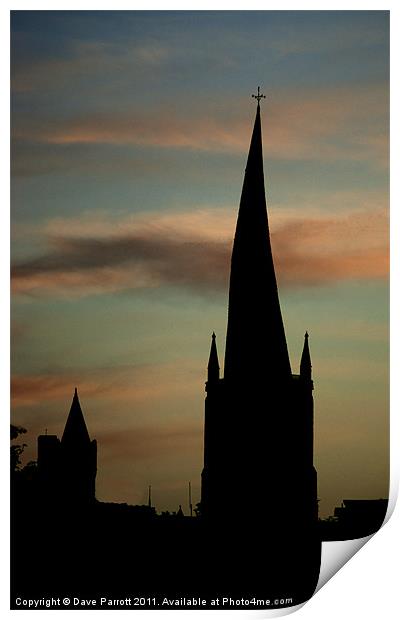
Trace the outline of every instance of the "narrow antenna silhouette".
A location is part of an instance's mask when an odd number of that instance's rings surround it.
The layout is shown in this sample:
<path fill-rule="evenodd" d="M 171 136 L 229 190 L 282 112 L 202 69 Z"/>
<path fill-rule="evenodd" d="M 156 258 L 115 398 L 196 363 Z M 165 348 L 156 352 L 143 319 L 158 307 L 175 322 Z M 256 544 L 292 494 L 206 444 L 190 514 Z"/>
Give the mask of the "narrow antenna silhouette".
<path fill-rule="evenodd" d="M 191 483 L 189 480 L 189 503 L 190 517 L 194 516 L 193 515 L 192 503 L 191 488 Z"/>
<path fill-rule="evenodd" d="M 152 507 L 151 498 L 151 485 L 149 485 L 148 490 L 148 507 L 150 508 Z"/>

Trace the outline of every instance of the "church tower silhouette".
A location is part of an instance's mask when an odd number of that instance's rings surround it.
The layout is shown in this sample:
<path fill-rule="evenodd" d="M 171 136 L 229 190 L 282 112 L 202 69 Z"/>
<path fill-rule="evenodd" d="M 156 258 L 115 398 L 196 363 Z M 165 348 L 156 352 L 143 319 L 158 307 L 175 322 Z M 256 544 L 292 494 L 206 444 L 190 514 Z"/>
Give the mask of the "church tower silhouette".
<path fill-rule="evenodd" d="M 77 388 L 75 388 L 73 399 L 62 437 L 60 441 L 56 435 L 39 435 L 38 440 L 38 471 L 43 501 L 72 506 L 86 506 L 95 500 L 95 482 L 97 470 L 97 441 L 90 439 L 79 400 Z"/>
<path fill-rule="evenodd" d="M 202 474 L 201 507 L 203 517 L 211 522 L 235 522 L 280 531 L 296 523 L 299 528 L 314 526 L 317 520 L 317 475 L 313 463 L 313 385 L 307 332 L 305 337 L 299 375 L 292 374 L 280 306 L 270 240 L 264 182 L 260 104 L 261 96 L 258 91 L 256 114 L 244 178 L 231 261 L 228 318 L 225 355 L 224 377 L 220 379 L 220 372 L 215 333 L 212 338 L 206 387 L 204 440 L 204 468 Z"/>

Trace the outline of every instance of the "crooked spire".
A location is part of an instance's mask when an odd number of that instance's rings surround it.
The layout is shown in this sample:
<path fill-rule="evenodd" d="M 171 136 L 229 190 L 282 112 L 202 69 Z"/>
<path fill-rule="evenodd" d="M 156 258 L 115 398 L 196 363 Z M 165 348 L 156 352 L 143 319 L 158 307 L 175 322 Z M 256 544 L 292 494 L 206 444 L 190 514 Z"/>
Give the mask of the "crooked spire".
<path fill-rule="evenodd" d="M 216 343 L 216 336 L 213 331 L 208 366 L 208 381 L 218 381 L 220 376 L 220 370 L 217 350 Z"/>
<path fill-rule="evenodd" d="M 62 445 L 67 445 L 72 447 L 90 443 L 90 439 L 80 404 L 77 389 L 75 388 L 74 394 L 70 410 L 65 427 L 61 441 Z"/>
<path fill-rule="evenodd" d="M 306 331 L 304 338 L 304 344 L 301 358 L 300 367 L 300 375 L 306 379 L 311 380 L 312 376 L 312 367 L 308 341 L 309 339 L 309 335 Z"/>
<path fill-rule="evenodd" d="M 243 380 L 247 377 L 265 381 L 269 377 L 273 380 L 286 380 L 291 374 L 289 358 L 280 307 L 275 273 L 271 248 L 265 195 L 260 111 L 259 100 L 256 96 L 258 103 L 243 184 L 231 262 L 228 320 L 225 361 L 225 379 L 230 381 Z"/>

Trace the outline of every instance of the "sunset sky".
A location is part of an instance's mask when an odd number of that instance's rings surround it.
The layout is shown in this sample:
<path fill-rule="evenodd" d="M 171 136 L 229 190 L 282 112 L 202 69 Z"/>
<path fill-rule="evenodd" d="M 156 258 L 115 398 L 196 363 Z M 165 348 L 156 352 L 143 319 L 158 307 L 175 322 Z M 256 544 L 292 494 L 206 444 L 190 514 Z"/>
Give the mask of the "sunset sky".
<path fill-rule="evenodd" d="M 26 460 L 36 459 L 36 437 L 43 432 L 61 436 L 76 385 L 91 438 L 98 440 L 97 496 L 101 500 L 145 504 L 149 483 L 157 510 L 187 509 L 187 484 L 191 480 L 194 502 L 199 501 L 203 443 L 204 385 L 212 330 L 216 332 L 221 366 L 223 361 L 227 313 L 229 262 L 246 159 L 255 113 L 253 94 L 259 85 L 268 98 L 261 103 L 266 187 L 273 250 L 292 371 L 298 372 L 304 332 L 309 331 L 315 390 L 315 462 L 319 479 L 320 516 L 327 516 L 344 499 L 388 497 L 388 260 L 389 13 L 361 11 L 290 12 L 57 12 L 14 12 L 12 18 L 12 421 L 28 429 Z"/>

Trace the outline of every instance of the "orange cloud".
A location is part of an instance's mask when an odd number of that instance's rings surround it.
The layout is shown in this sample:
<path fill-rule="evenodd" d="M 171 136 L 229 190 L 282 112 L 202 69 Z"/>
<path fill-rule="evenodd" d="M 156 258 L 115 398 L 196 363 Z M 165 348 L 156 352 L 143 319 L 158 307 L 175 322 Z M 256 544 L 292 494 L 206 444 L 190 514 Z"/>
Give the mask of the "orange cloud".
<path fill-rule="evenodd" d="M 283 91 L 270 99 L 263 115 L 265 153 L 271 158 L 300 160 L 305 159 L 334 161 L 339 158 L 347 160 L 374 160 L 378 166 L 388 162 L 388 95 L 381 85 L 371 85 L 367 87 L 357 86 L 350 88 L 340 87 L 310 91 Z M 190 112 L 178 113 L 174 109 L 164 105 L 162 110 L 151 110 L 146 112 L 135 110 L 111 115 L 96 113 L 83 117 L 45 119 L 26 117 L 13 125 L 13 138 L 18 141 L 46 143 L 51 145 L 94 144 L 130 145 L 200 150 L 233 153 L 245 153 L 249 145 L 249 135 L 252 121 L 248 111 L 233 105 L 229 113 L 223 115 L 215 102 L 214 107 L 208 108 L 192 106 Z"/>
<path fill-rule="evenodd" d="M 184 288 L 203 293 L 227 290 L 233 230 L 232 212 L 223 209 L 214 218 L 207 210 L 202 213 L 173 214 L 125 219 L 110 230 L 109 221 L 98 219 L 92 231 L 88 231 L 93 216 L 78 221 L 72 220 L 64 226 L 49 224 L 52 248 L 46 254 L 12 265 L 12 290 L 15 295 L 31 295 L 82 296 L 152 287 L 169 286 Z M 279 284 L 294 286 L 326 284 L 342 280 L 373 279 L 385 278 L 388 273 L 388 229 L 387 212 L 383 209 L 360 209 L 347 214 L 341 213 L 335 216 L 312 212 L 307 217 L 281 212 L 272 231 L 272 245 Z M 56 236 L 54 229 L 66 231 L 64 237 Z"/>
<path fill-rule="evenodd" d="M 18 140 L 64 145 L 77 144 L 104 144 L 149 146 L 183 148 L 189 148 L 199 150 L 216 150 L 242 152 L 248 145 L 248 127 L 237 120 L 233 126 L 224 127 L 216 118 L 209 117 L 203 118 L 184 118 L 176 116 L 173 112 L 166 114 L 153 116 L 154 115 L 135 114 L 111 117 L 92 113 L 89 118 L 76 118 L 66 121 L 48 121 L 39 129 L 32 123 L 30 127 L 25 127 L 15 131 L 13 137 Z"/>
<path fill-rule="evenodd" d="M 75 386 L 88 402 L 101 398 L 102 401 L 119 402 L 128 402 L 133 405 L 140 405 L 144 403 L 159 403 L 162 399 L 165 403 L 179 394 L 186 395 L 200 386 L 204 376 L 199 376 L 199 368 L 195 361 L 190 359 L 186 359 L 162 364 L 150 364 L 97 368 L 90 370 L 83 369 L 46 372 L 39 374 L 14 374 L 11 379 L 11 399 L 13 407 L 29 407 L 33 405 L 52 405 L 63 402 L 68 406 L 74 390 Z M 182 381 L 182 372 L 186 376 Z"/>
<path fill-rule="evenodd" d="M 67 404 L 72 396 L 74 387 L 83 384 L 84 390 L 87 394 L 92 395 L 103 390 L 100 381 L 91 381 L 87 379 L 78 378 L 78 373 L 73 374 L 63 373 L 61 374 L 21 375 L 13 375 L 11 378 L 11 397 L 12 405 L 16 407 L 56 401 L 65 397 Z"/>
<path fill-rule="evenodd" d="M 387 277 L 389 269 L 388 234 L 387 212 L 383 209 L 374 211 L 357 211 L 347 215 L 331 216 L 293 221 L 284 225 L 273 234 L 273 245 L 277 271 L 283 284 L 298 285 L 325 283 L 342 280 L 379 279 Z"/>

